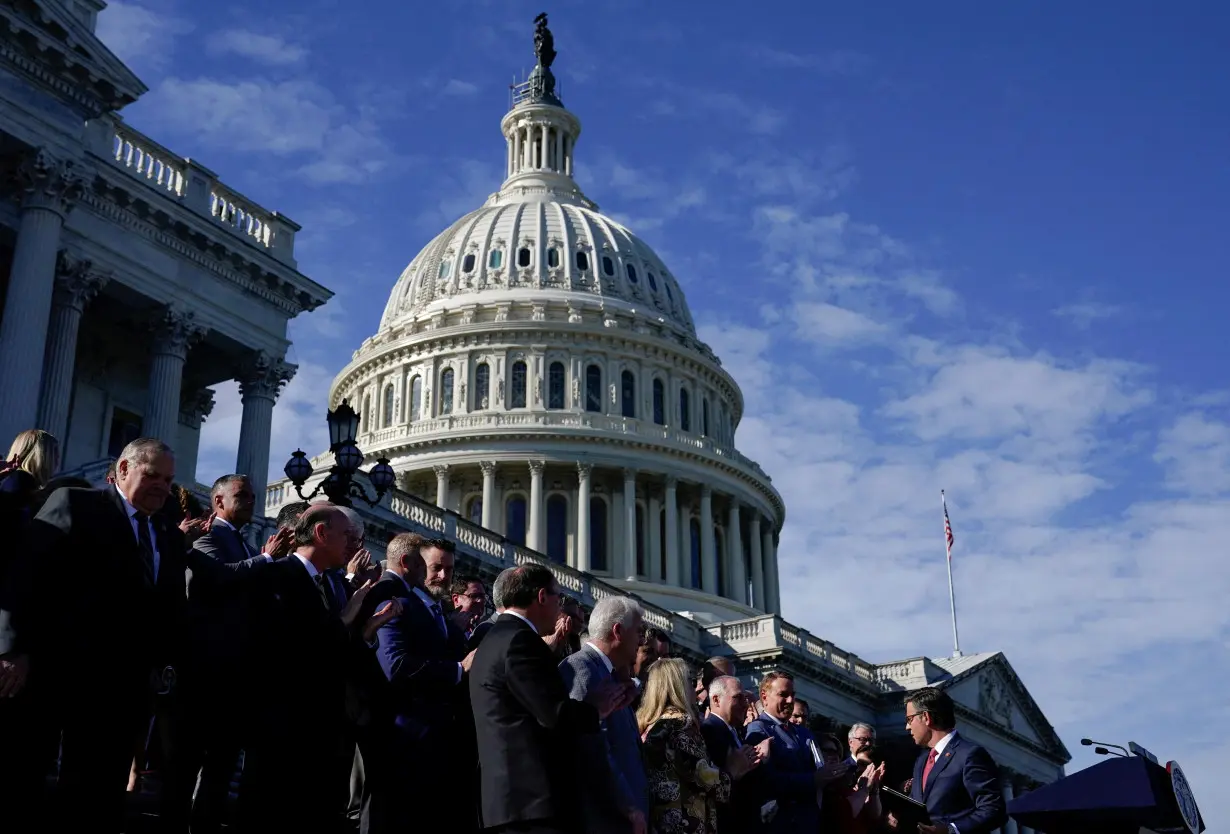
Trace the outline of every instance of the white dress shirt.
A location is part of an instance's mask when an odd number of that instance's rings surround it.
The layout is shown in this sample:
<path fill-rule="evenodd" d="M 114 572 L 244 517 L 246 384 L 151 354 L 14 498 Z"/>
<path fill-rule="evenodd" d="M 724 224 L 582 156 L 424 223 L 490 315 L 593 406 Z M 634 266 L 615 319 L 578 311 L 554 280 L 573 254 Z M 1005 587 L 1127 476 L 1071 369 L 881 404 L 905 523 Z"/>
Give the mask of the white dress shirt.
<path fill-rule="evenodd" d="M 152 551 L 154 582 L 158 580 L 160 565 L 160 554 L 158 550 L 157 541 L 154 528 L 152 524 L 152 516 L 147 515 L 145 522 L 149 535 Z M 140 537 L 136 515 L 141 511 L 131 504 L 117 485 L 115 489 L 120 496 L 124 504 L 133 534 L 139 545 Z"/>
<path fill-rule="evenodd" d="M 533 630 L 535 634 L 539 633 L 535 625 L 525 616 L 515 611 L 507 609 L 502 613 L 514 616 L 526 623 Z"/>
<path fill-rule="evenodd" d="M 291 554 L 304 566 L 314 583 L 316 578 L 320 573 L 312 563 L 308 559 L 298 552 Z"/>
<path fill-rule="evenodd" d="M 608 672 L 608 673 L 613 674 L 613 663 L 605 653 L 598 647 L 594 643 L 587 641 L 584 645 L 599 656 Z"/>

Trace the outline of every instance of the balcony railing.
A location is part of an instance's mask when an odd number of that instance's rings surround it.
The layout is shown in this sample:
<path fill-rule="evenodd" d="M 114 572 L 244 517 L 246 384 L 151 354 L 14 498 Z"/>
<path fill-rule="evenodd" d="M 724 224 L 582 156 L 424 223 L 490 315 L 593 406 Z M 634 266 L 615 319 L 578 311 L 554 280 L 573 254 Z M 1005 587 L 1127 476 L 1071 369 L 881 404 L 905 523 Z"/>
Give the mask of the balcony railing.
<path fill-rule="evenodd" d="M 268 211 L 221 183 L 215 174 L 192 160 L 181 157 L 113 117 L 104 117 L 90 123 L 93 151 L 117 168 L 148 185 L 155 191 L 206 218 L 213 224 L 266 251 L 272 256 L 293 266 L 294 237 L 299 225 L 275 212 Z"/>

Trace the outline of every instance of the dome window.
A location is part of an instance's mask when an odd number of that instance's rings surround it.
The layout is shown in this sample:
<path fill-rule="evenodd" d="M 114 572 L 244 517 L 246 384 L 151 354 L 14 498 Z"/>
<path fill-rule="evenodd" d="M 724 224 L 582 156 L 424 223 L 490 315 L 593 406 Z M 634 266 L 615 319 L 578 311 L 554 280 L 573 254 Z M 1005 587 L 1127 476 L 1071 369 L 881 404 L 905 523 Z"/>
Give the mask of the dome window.
<path fill-rule="evenodd" d="M 668 298 L 672 303 L 674 301 L 672 292 L 669 283 L 666 283 L 665 287 Z"/>
<path fill-rule="evenodd" d="M 614 268 L 614 261 L 608 256 L 603 256 L 602 261 L 603 272 L 607 276 L 613 276 L 615 271 Z"/>
<path fill-rule="evenodd" d="M 575 258 L 576 268 L 580 271 L 584 272 L 589 270 L 589 262 L 587 253 L 583 251 L 577 251 Z"/>
<path fill-rule="evenodd" d="M 629 418 L 636 418 L 636 382 L 634 373 L 630 370 L 624 370 L 621 375 L 621 394 L 622 416 Z"/>
<path fill-rule="evenodd" d="M 476 260 L 475 255 L 471 253 L 464 256 L 462 268 L 463 273 L 471 273 L 474 269 Z"/>
<path fill-rule="evenodd" d="M 447 278 L 450 272 L 451 262 L 447 260 L 445 260 L 440 263 L 438 275 L 441 280 Z"/>
<path fill-rule="evenodd" d="M 591 412 L 603 412 L 602 384 L 602 370 L 597 364 L 591 364 L 587 366 L 586 373 L 585 410 Z"/>
<path fill-rule="evenodd" d="M 531 252 L 529 248 L 523 247 L 518 250 L 517 265 L 522 268 L 531 266 Z"/>
<path fill-rule="evenodd" d="M 423 388 L 421 376 L 416 375 L 412 378 L 411 385 L 411 408 L 408 421 L 413 422 L 419 420 L 422 415 L 422 408 Z"/>
<path fill-rule="evenodd" d="M 679 406 L 680 428 L 684 431 L 691 431 L 690 408 L 690 398 L 687 390 L 681 387 L 680 391 Z"/>
<path fill-rule="evenodd" d="M 656 293 L 658 289 L 656 279 L 652 272 L 647 272 L 647 279 L 651 289 Z"/>
<path fill-rule="evenodd" d="M 654 379 L 652 387 L 653 411 L 653 420 L 655 424 L 661 425 L 665 425 L 665 392 L 663 383 L 661 379 Z"/>
<path fill-rule="evenodd" d="M 565 402 L 565 367 L 563 363 L 557 361 L 550 364 L 548 375 L 548 399 L 547 408 L 552 409 L 563 409 Z"/>
<path fill-rule="evenodd" d="M 549 268 L 557 268 L 560 263 L 559 252 L 557 248 L 552 247 L 547 250 L 547 264 Z"/>
<path fill-rule="evenodd" d="M 490 369 L 488 363 L 484 362 L 477 365 L 475 369 L 473 394 L 474 400 L 473 411 L 481 411 L 487 409 L 489 405 L 490 377 Z"/>
<path fill-rule="evenodd" d="M 490 252 L 488 260 L 488 267 L 491 269 L 499 269 L 502 265 L 502 258 L 503 252 L 499 249 L 495 249 Z"/>
<path fill-rule="evenodd" d="M 638 283 L 638 278 L 636 269 L 633 264 L 630 263 L 626 265 L 626 271 L 629 281 L 634 284 Z"/>
<path fill-rule="evenodd" d="M 453 410 L 454 386 L 455 375 L 453 369 L 449 368 L 444 370 L 441 376 L 440 393 L 439 401 L 440 405 L 440 413 L 443 415 L 451 414 Z"/>
<path fill-rule="evenodd" d="M 513 363 L 511 370 L 511 394 L 509 401 L 509 408 L 525 408 L 527 401 L 526 397 L 527 385 L 527 364 L 523 361 L 518 361 Z"/>

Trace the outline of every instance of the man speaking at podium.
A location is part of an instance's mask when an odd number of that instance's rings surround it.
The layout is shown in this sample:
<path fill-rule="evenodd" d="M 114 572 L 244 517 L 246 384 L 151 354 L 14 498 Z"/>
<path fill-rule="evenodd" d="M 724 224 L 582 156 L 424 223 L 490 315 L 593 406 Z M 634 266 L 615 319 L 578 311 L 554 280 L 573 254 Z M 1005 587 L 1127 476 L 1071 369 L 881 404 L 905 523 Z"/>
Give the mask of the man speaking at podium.
<path fill-rule="evenodd" d="M 960 736 L 955 729 L 955 712 L 952 699 L 945 692 L 929 687 L 910 694 L 905 701 L 907 727 L 915 743 L 924 750 L 916 762 L 910 788 L 911 798 L 925 805 L 932 825 L 919 824 L 918 831 L 922 834 L 989 834 L 1002 826 L 1007 820 L 1006 808 L 999 783 L 997 766 L 984 748 Z"/>

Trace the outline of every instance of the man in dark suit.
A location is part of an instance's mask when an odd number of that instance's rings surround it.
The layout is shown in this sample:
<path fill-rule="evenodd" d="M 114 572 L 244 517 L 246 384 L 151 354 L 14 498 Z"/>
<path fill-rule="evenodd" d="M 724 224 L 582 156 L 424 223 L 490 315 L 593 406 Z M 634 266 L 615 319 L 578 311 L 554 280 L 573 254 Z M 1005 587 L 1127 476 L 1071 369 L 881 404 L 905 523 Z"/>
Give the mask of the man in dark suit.
<path fill-rule="evenodd" d="M 464 818 L 464 811 L 475 804 L 476 752 L 465 678 L 474 656 L 466 650 L 466 637 L 447 615 L 435 591 L 448 590 L 448 582 L 438 582 L 431 588 L 426 584 L 429 570 L 437 577 L 451 576 L 455 547 L 447 540 L 426 538 L 410 532 L 395 536 L 387 546 L 386 572 L 369 594 L 368 604 L 377 609 L 389 600 L 397 600 L 402 614 L 378 629 L 376 656 L 387 683 L 382 699 L 384 708 L 363 743 L 368 794 L 364 831 L 404 831 L 420 826 L 434 826 L 471 829 L 478 823 Z M 407 802 L 405 793 L 409 786 L 433 784 L 430 802 Z"/>
<path fill-rule="evenodd" d="M 765 711 L 746 726 L 745 744 L 755 746 L 766 739 L 770 740 L 769 755 L 757 770 L 749 775 L 749 794 L 758 811 L 771 801 L 777 808 L 762 830 L 776 834 L 814 834 L 820 826 L 817 792 L 833 781 L 849 774 L 850 768 L 843 764 L 818 768 L 813 753 L 790 722 L 794 700 L 794 680 L 788 672 L 771 670 L 762 680 L 759 692 Z"/>
<path fill-rule="evenodd" d="M 1006 806 L 1001 791 L 997 766 L 984 748 L 961 737 L 955 730 L 955 711 L 953 701 L 947 693 L 928 686 L 907 696 L 905 702 L 907 727 L 916 745 L 925 749 L 916 762 L 910 789 L 910 797 L 926 805 L 932 824 L 919 826 L 920 834 L 987 834 L 1001 827 L 1007 820 Z"/>
<path fill-rule="evenodd" d="M 171 448 L 157 439 L 142 438 L 128 444 L 119 458 L 116 484 L 102 489 L 61 489 L 51 494 L 29 526 L 20 561 L 21 602 L 14 613 L 15 639 L 31 659 L 31 682 L 47 700 L 48 732 L 61 737 L 61 760 L 56 801 L 60 830 L 119 831 L 123 824 L 125 788 L 136 742 L 146 732 L 157 692 L 171 688 L 185 601 L 185 537 L 181 530 L 162 521 L 158 514 L 170 493 L 176 464 Z M 49 762 L 33 761 L 29 764 L 44 773 Z"/>
<path fill-rule="evenodd" d="M 492 628 L 504 611 L 504 597 L 508 582 L 516 568 L 507 568 L 498 575 L 492 586 L 491 596 L 492 604 L 495 610 L 491 617 L 478 623 L 469 636 L 467 646 L 471 650 L 476 649 L 488 632 Z"/>
<path fill-rule="evenodd" d="M 240 830 L 247 832 L 290 831 L 327 834 L 336 832 L 342 808 L 342 796 L 327 785 L 337 774 L 345 712 L 347 678 L 365 647 L 349 627 L 357 613 L 351 605 L 339 615 L 323 573 L 342 564 L 352 535 L 350 520 L 333 504 L 316 504 L 302 514 L 295 526 L 295 551 L 288 557 L 270 564 L 254 578 L 268 604 L 259 613 L 255 627 L 260 636 L 260 657 L 245 708 L 254 712 L 254 730 L 247 742 L 239 805 Z"/>
<path fill-rule="evenodd" d="M 598 734 L 600 720 L 631 702 L 632 686 L 611 681 L 592 690 L 584 701 L 572 701 L 558 672 L 556 660 L 540 635 L 552 631 L 560 614 L 560 593 L 549 568 L 530 562 L 513 568 L 504 593 L 505 612 L 488 632 L 474 658 L 469 683 L 481 765 L 481 814 L 486 829 L 521 834 L 558 834 L 579 831 L 578 787 L 573 755 L 578 735 Z"/>
<path fill-rule="evenodd" d="M 714 679 L 709 688 L 709 715 L 702 721 L 701 728 L 709 758 L 715 765 L 730 772 L 727 762 L 731 755 L 739 755 L 744 748 L 742 735 L 743 723 L 746 716 L 748 699 L 740 680 L 732 676 L 721 676 Z M 748 795 L 746 782 L 740 780 L 732 783 L 732 793 L 729 801 L 718 805 L 718 832 L 752 832 L 760 821 L 753 798 Z"/>
<path fill-rule="evenodd" d="M 642 763 L 640 735 L 636 718 L 628 706 L 603 719 L 594 749 L 580 749 L 578 768 L 584 775 L 581 786 L 583 825 L 587 834 L 646 834 L 648 812 L 648 782 Z M 644 633 L 643 608 L 631 597 L 612 596 L 601 599 L 595 606 L 589 621 L 590 641 L 560 663 L 559 670 L 573 700 L 583 701 L 593 688 L 613 680 L 627 680 Z"/>

